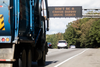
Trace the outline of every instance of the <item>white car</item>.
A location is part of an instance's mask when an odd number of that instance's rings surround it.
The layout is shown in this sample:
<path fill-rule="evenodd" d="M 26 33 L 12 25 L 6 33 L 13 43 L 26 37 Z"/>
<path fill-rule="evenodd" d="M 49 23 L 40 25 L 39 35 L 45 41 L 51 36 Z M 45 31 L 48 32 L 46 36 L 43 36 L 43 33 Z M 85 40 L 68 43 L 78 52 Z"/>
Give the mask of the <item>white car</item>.
<path fill-rule="evenodd" d="M 57 45 L 58 49 L 62 48 L 66 48 L 67 49 L 68 48 L 68 44 L 67 44 L 66 40 L 59 40 Z"/>
<path fill-rule="evenodd" d="M 76 45 L 71 45 L 70 48 L 72 48 L 72 49 L 77 47 L 74 46 Z"/>

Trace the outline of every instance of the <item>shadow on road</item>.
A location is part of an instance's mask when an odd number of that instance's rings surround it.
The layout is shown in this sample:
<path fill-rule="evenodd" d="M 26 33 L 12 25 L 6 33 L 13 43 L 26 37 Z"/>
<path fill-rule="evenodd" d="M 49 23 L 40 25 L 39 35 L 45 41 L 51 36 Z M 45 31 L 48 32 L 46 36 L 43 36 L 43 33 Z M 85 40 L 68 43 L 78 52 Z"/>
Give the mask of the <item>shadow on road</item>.
<path fill-rule="evenodd" d="M 59 61 L 46 61 L 46 65 L 44 66 L 47 66 L 53 63 L 57 63 Z"/>
<path fill-rule="evenodd" d="M 57 63 L 59 61 L 46 61 L 45 65 L 46 64 L 45 66 L 38 66 L 37 63 L 38 62 L 32 62 L 32 67 L 43 67 L 47 66 L 53 63 Z"/>

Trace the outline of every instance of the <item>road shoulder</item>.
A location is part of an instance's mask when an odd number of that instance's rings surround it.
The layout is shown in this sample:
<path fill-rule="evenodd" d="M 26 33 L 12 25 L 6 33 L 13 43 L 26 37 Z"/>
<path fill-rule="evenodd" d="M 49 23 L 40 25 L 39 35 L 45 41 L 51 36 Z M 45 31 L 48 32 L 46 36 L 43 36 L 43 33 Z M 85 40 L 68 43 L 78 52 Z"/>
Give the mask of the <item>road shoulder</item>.
<path fill-rule="evenodd" d="M 100 67 L 100 49 L 90 49 L 86 51 L 80 55 L 75 57 L 72 59 L 59 66 L 60 67 Z"/>

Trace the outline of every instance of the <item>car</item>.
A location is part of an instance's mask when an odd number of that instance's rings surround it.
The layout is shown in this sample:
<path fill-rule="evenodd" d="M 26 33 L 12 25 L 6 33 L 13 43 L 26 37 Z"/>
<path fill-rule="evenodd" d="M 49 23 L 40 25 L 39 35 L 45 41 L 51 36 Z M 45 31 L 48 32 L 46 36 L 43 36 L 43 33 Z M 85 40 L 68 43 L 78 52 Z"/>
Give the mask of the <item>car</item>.
<path fill-rule="evenodd" d="M 52 45 L 49 41 L 48 44 L 48 48 L 52 48 Z"/>
<path fill-rule="evenodd" d="M 76 45 L 71 45 L 70 48 L 72 48 L 72 49 L 77 47 L 74 46 Z"/>
<path fill-rule="evenodd" d="M 57 45 L 58 49 L 62 48 L 66 48 L 67 50 L 68 46 L 68 42 L 67 44 L 66 40 L 59 40 Z"/>

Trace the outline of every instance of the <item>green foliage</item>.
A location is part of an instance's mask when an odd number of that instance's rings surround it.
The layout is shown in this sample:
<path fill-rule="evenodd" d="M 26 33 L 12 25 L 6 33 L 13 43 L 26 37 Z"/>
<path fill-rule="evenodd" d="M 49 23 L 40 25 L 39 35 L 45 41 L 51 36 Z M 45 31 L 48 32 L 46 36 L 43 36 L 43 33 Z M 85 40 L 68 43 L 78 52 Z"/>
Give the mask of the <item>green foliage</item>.
<path fill-rule="evenodd" d="M 99 27 L 100 23 L 100 19 L 92 19 L 88 18 L 85 18 L 81 19 L 74 21 L 68 24 L 70 25 L 67 25 L 67 28 L 64 34 L 65 38 L 68 42 L 69 44 L 73 44 L 77 46 L 75 47 L 100 47 L 99 45 L 100 43 L 100 25 Z"/>
<path fill-rule="evenodd" d="M 92 18 L 82 18 L 84 19 L 79 19 L 75 21 L 71 22 L 67 25 L 65 26 L 67 27 L 64 34 L 60 33 L 51 35 L 47 35 L 47 42 L 51 42 L 52 43 L 54 48 L 57 48 L 57 44 L 58 40 L 66 40 L 68 42 L 68 46 L 73 45 L 75 45 L 77 47 L 82 47 L 89 48 L 87 47 L 91 48 L 92 46 L 92 48 L 96 47 L 100 47 L 100 19 L 96 18 L 92 19 L 94 18 L 90 19 Z"/>
<path fill-rule="evenodd" d="M 95 21 L 92 26 L 89 32 L 89 41 L 93 43 L 94 44 L 96 44 L 95 47 L 100 47 L 100 25 L 99 27 L 100 23 L 100 19 L 96 21 Z M 92 47 L 93 47 L 93 46 L 92 45 Z"/>
<path fill-rule="evenodd" d="M 71 26 L 69 26 L 65 31 L 64 35 L 64 39 L 67 41 L 69 46 L 71 45 L 69 44 L 76 44 L 75 33 L 76 35 L 74 28 Z"/>
<path fill-rule="evenodd" d="M 53 47 L 53 48 L 57 48 L 57 44 L 59 40 L 63 40 L 64 39 L 63 34 L 64 33 L 58 33 L 58 34 L 46 35 L 46 40 L 47 42 L 51 42 Z"/>

